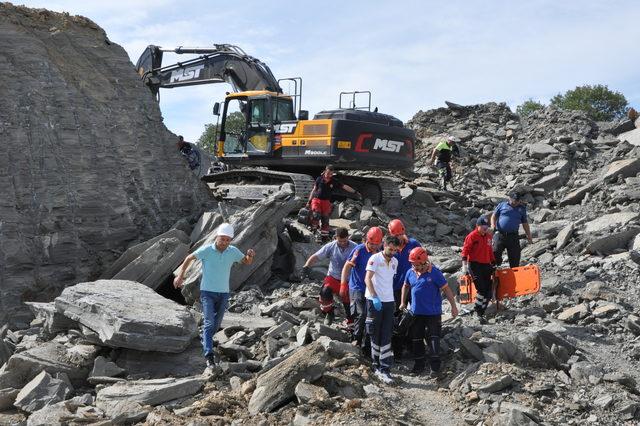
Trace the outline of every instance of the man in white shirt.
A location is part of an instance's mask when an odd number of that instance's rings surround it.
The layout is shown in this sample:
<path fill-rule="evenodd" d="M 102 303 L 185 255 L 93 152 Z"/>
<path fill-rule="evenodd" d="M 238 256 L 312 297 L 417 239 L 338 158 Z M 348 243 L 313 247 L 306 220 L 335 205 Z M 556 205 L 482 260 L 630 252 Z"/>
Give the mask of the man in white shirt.
<path fill-rule="evenodd" d="M 384 250 L 371 256 L 366 268 L 365 283 L 366 287 L 365 296 L 367 300 L 367 317 L 365 323 L 366 330 L 371 339 L 371 354 L 376 376 L 385 383 L 394 382 L 390 375 L 390 370 L 393 359 L 393 353 L 391 345 L 391 339 L 393 331 L 395 305 L 394 301 L 393 282 L 398 266 L 398 262 L 394 255 L 400 247 L 400 241 L 397 236 L 387 235 L 384 240 Z"/>

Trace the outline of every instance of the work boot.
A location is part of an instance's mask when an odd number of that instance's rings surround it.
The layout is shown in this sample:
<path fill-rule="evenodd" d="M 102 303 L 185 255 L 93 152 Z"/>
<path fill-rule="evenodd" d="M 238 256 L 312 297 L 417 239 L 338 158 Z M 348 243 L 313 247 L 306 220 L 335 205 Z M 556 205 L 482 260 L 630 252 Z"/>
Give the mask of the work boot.
<path fill-rule="evenodd" d="M 424 359 L 420 360 L 416 360 L 410 374 L 413 376 L 417 376 L 422 374 L 425 370 L 425 364 Z"/>
<path fill-rule="evenodd" d="M 208 354 L 210 355 L 205 356 L 206 362 L 206 368 L 209 369 L 213 369 L 215 366 L 215 359 L 213 354 Z"/>
<path fill-rule="evenodd" d="M 328 312 L 325 317 L 324 322 L 325 325 L 330 326 L 333 322 L 335 318 L 335 314 L 332 310 L 331 312 Z"/>

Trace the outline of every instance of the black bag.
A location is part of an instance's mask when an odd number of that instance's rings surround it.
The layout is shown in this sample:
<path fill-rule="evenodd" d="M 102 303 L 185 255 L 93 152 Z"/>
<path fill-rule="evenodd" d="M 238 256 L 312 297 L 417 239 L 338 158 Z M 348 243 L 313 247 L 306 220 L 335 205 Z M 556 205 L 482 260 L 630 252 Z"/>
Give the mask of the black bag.
<path fill-rule="evenodd" d="M 401 336 L 406 336 L 409 332 L 412 325 L 414 321 L 414 317 L 410 310 L 406 309 L 401 311 L 397 311 L 394 315 L 394 335 Z"/>

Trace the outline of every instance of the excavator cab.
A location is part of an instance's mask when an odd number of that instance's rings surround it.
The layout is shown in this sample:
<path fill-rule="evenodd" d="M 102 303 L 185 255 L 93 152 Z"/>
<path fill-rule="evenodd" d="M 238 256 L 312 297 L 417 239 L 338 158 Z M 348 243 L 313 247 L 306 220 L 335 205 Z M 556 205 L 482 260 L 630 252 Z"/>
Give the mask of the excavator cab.
<path fill-rule="evenodd" d="M 216 151 L 218 157 L 239 160 L 259 156 L 272 156 L 279 141 L 278 130 L 282 123 L 290 122 L 295 123 L 294 105 L 291 97 L 268 91 L 252 91 L 228 94 L 223 106 L 220 134 Z"/>

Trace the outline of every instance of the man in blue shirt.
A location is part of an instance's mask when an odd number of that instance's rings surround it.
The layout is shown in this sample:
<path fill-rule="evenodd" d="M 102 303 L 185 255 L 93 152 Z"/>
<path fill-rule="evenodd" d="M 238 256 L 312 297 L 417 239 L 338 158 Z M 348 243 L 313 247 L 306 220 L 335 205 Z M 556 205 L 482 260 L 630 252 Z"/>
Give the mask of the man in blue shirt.
<path fill-rule="evenodd" d="M 310 268 L 319 260 L 324 259 L 329 259 L 329 267 L 321 289 L 319 299 L 321 312 L 325 313 L 325 325 L 331 325 L 335 319 L 334 304 L 334 295 L 340 294 L 347 317 L 347 321 L 350 325 L 351 321 L 349 310 L 349 293 L 340 292 L 341 282 L 341 275 L 344 265 L 348 258 L 349 254 L 355 248 L 356 243 L 350 240 L 348 230 L 342 227 L 336 229 L 336 233 L 335 240 L 326 244 L 319 250 L 307 259 L 302 272 L 302 277 L 309 277 Z"/>
<path fill-rule="evenodd" d="M 411 291 L 411 305 L 410 310 L 414 319 L 410 332 L 412 337 L 412 348 L 415 361 L 412 373 L 417 375 L 422 373 L 425 368 L 425 327 L 428 331 L 427 337 L 429 344 L 431 375 L 436 378 L 441 368 L 439 340 L 441 331 L 442 300 L 441 293 L 443 290 L 451 306 L 451 317 L 457 316 L 458 311 L 452 290 L 448 286 L 447 281 L 440 270 L 432 265 L 424 248 L 418 247 L 412 250 L 409 257 L 412 267 L 406 274 L 402 292 L 401 309 L 407 309 L 408 295 Z"/>
<path fill-rule="evenodd" d="M 401 295 L 405 274 L 411 267 L 409 260 L 409 254 L 415 247 L 421 247 L 421 244 L 416 240 L 407 236 L 405 227 L 400 219 L 394 219 L 388 223 L 389 234 L 398 237 L 400 241 L 400 245 L 394 257 L 398 260 L 398 268 L 393 280 L 393 288 L 396 312 L 398 311 L 401 299 Z M 396 361 L 401 359 L 404 347 L 409 345 L 406 336 L 402 336 L 394 334 L 392 341 L 394 356 Z"/>
<path fill-rule="evenodd" d="M 522 223 L 522 225 L 528 240 L 531 244 L 532 239 L 527 217 L 526 206 L 522 203 L 520 193 L 513 192 L 508 195 L 509 199 L 498 204 L 491 217 L 491 227 L 495 232 L 493 238 L 493 248 L 496 265 L 500 266 L 502 262 L 502 254 L 506 247 L 509 264 L 511 268 L 520 266 L 521 252 L 521 248 L 519 240 L 519 228 Z"/>
<path fill-rule="evenodd" d="M 366 267 L 370 257 L 379 251 L 382 244 L 383 232 L 379 227 L 371 227 L 367 233 L 366 238 L 366 242 L 358 245 L 352 250 L 342 270 L 341 281 L 340 294 L 343 299 L 348 298 L 350 301 L 350 312 L 353 322 L 352 338 L 365 354 L 370 354 L 369 343 L 364 332 L 367 313 L 367 305 L 365 297 L 365 293 L 366 287 L 365 283 Z"/>
<path fill-rule="evenodd" d="M 202 343 L 208 369 L 215 365 L 213 349 L 213 337 L 220 327 L 230 295 L 229 281 L 231 267 L 236 263 L 251 264 L 255 255 L 254 249 L 248 249 L 246 256 L 237 248 L 229 244 L 234 236 L 234 230 L 231 224 L 223 223 L 218 227 L 214 244 L 206 245 L 201 247 L 193 253 L 187 256 L 181 265 L 177 275 L 174 280 L 174 287 L 179 288 L 183 286 L 185 273 L 192 261 L 197 259 L 202 262 L 202 275 L 200 287 L 200 298 L 204 319 L 202 334 Z"/>

